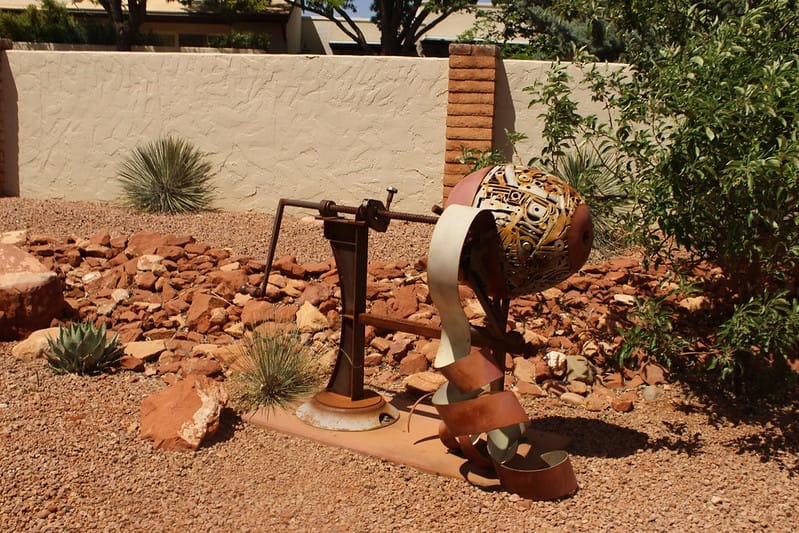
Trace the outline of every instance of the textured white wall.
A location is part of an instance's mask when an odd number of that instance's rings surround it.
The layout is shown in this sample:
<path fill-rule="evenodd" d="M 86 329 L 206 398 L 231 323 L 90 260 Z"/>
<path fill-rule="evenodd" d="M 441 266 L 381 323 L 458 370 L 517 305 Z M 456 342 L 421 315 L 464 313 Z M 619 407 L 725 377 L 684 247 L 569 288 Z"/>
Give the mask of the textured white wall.
<path fill-rule="evenodd" d="M 210 154 L 219 170 L 217 207 L 230 210 L 272 211 L 280 197 L 311 200 L 332 199 L 339 203 L 359 203 L 365 197 L 385 198 L 385 188 L 391 184 L 400 190 L 394 203 L 397 209 L 429 212 L 430 205 L 440 200 L 446 111 L 447 60 L 435 59 L 380 58 L 202 54 L 7 51 L 9 70 L 4 72 L 4 87 L 17 97 L 19 194 L 23 197 L 80 200 L 115 200 L 120 192 L 114 175 L 118 164 L 133 147 L 168 132 L 182 136 Z M 13 180 L 14 169 L 7 169 L 7 178 Z"/>
<path fill-rule="evenodd" d="M 524 90 L 537 82 L 545 82 L 552 63 L 543 61 L 505 60 L 502 66 L 505 76 L 498 72 L 497 91 L 497 107 L 495 119 L 494 138 L 495 146 L 506 152 L 509 157 L 512 155 L 506 143 L 505 129 L 526 134 L 528 138 L 515 145 L 522 163 L 526 164 L 533 156 L 539 156 L 546 143 L 541 137 L 544 125 L 540 116 L 545 110 L 543 105 L 529 106 L 534 94 Z M 579 68 L 569 64 L 567 72 L 573 79 L 573 92 L 571 96 L 577 103 L 579 112 L 596 114 L 601 120 L 605 115 L 601 104 L 591 101 L 591 95 L 578 84 L 582 76 Z M 616 69 L 624 67 L 619 64 L 609 64 L 600 68 Z"/>
<path fill-rule="evenodd" d="M 115 201 L 120 191 L 114 174 L 120 162 L 135 146 L 167 133 L 181 135 L 209 154 L 218 169 L 216 207 L 229 210 L 272 211 L 280 197 L 310 200 L 331 199 L 341 204 L 359 203 L 364 197 L 383 199 L 387 185 L 400 189 L 393 206 L 399 210 L 425 213 L 441 199 L 447 100 L 447 60 L 427 58 L 165 53 L 63 52 L 10 50 L 2 67 L 6 191 L 25 197 Z M 495 142 L 503 143 L 502 127 L 526 133 L 530 138 L 519 145 L 524 161 L 541 150 L 539 109 L 527 109 L 531 97 L 521 89 L 545 77 L 548 62 L 506 61 L 499 72 Z"/>

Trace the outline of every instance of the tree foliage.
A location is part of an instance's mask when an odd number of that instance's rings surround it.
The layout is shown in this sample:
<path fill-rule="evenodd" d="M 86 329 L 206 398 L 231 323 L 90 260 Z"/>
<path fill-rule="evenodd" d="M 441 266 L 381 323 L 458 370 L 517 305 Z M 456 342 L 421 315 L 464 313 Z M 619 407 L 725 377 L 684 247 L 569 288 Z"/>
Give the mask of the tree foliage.
<path fill-rule="evenodd" d="M 476 0 L 373 0 L 372 9 L 375 13 L 373 20 L 381 31 L 380 55 L 388 55 L 417 56 L 417 43 L 431 30 L 453 13 L 468 9 L 476 4 Z M 329 19 L 365 53 L 373 53 L 362 31 L 347 11 L 355 8 L 352 0 L 285 0 L 290 4 Z"/>
<path fill-rule="evenodd" d="M 678 251 L 720 266 L 729 286 L 727 302 L 717 302 L 713 330 L 702 343 L 710 347 L 708 363 L 726 377 L 740 374 L 755 356 L 776 363 L 796 356 L 799 321 L 799 119 L 799 89 L 795 82 L 799 77 L 799 15 L 792 1 L 773 0 L 742 7 L 740 15 L 730 11 L 724 18 L 698 4 L 686 7 L 680 20 L 687 21 L 683 38 L 635 56 L 629 70 L 613 70 L 594 63 L 582 63 L 585 84 L 608 112 L 604 118 L 582 115 L 562 85 L 568 76 L 563 65 L 557 64 L 545 82 L 531 87 L 535 102 L 546 105 L 544 135 L 548 143 L 541 158 L 553 160 L 576 148 L 592 149 L 635 200 L 631 228 L 635 237 L 655 259 L 677 265 Z M 657 325 L 643 325 L 635 331 L 639 341 L 649 333 L 656 336 Z"/>
<path fill-rule="evenodd" d="M 467 33 L 467 38 L 479 38 L 506 45 L 506 55 L 545 59 L 555 58 L 571 59 L 575 49 L 584 49 L 598 59 L 611 61 L 652 58 L 663 45 L 683 44 L 689 33 L 687 28 L 703 24 L 699 19 L 707 22 L 742 13 L 745 0 L 719 0 L 703 2 L 680 0 L 596 0 L 589 2 L 575 2 L 568 0 L 494 0 L 495 10 L 478 10 L 476 27 Z"/>
<path fill-rule="evenodd" d="M 0 12 L 0 36 L 16 41 L 76 44 L 114 44 L 113 31 L 105 24 L 98 24 L 94 22 L 76 19 L 63 4 L 55 0 L 42 0 L 41 6 L 30 5 L 23 12 L 16 12 L 4 11 Z"/>

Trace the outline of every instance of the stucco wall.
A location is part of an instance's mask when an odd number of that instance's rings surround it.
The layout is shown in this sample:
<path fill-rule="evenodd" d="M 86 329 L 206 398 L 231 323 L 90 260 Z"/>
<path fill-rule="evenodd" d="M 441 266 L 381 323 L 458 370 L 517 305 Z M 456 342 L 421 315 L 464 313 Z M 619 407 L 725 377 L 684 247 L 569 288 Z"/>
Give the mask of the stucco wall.
<path fill-rule="evenodd" d="M 179 134 L 210 154 L 219 171 L 216 207 L 221 209 L 271 211 L 281 197 L 311 200 L 332 199 L 339 203 L 359 203 L 362 198 L 383 198 L 389 184 L 400 189 L 393 206 L 404 211 L 425 212 L 442 197 L 448 79 L 446 59 L 283 55 L 246 55 L 171 53 L 64 52 L 9 50 L 2 64 L 5 177 L 4 193 L 33 198 L 62 198 L 72 200 L 115 200 L 120 192 L 114 175 L 118 164 L 138 144 L 152 140 L 164 133 Z M 498 72 L 495 143 L 504 143 L 503 128 L 526 133 L 530 138 L 518 145 L 524 161 L 541 150 L 539 109 L 527 109 L 531 97 L 521 89 L 544 77 L 549 63 L 505 60 Z"/>
<path fill-rule="evenodd" d="M 494 126 L 494 138 L 495 146 L 504 151 L 508 157 L 514 156 L 506 141 L 505 129 L 526 134 L 528 138 L 517 143 L 516 148 L 522 163 L 527 163 L 533 156 L 539 156 L 546 143 L 541 137 L 544 125 L 540 115 L 545 112 L 545 107 L 541 105 L 529 106 L 534 94 L 524 90 L 537 82 L 545 82 L 552 63 L 543 61 L 505 60 L 501 63 L 504 73 L 498 73 L 497 90 L 497 108 Z M 583 78 L 580 69 L 570 64 L 567 71 L 572 78 L 573 92 L 571 96 L 577 103 L 579 112 L 596 114 L 602 120 L 605 114 L 600 103 L 590 101 L 592 96 L 577 82 Z M 624 67 L 619 64 L 599 65 L 599 68 L 616 69 Z"/>
<path fill-rule="evenodd" d="M 211 154 L 219 170 L 217 207 L 232 210 L 272 210 L 280 197 L 320 200 L 329 198 L 341 203 L 359 202 L 366 197 L 385 198 L 385 188 L 391 184 L 400 189 L 394 203 L 397 209 L 427 209 L 440 198 L 446 110 L 446 60 L 394 58 L 322 57 L 306 56 L 88 52 L 7 51 L 8 68 L 2 70 L 5 93 L 12 92 L 17 102 L 4 102 L 4 116 L 16 105 L 19 150 L 5 176 L 19 175 L 17 192 L 21 197 L 114 200 L 120 191 L 114 177 L 117 164 L 135 146 L 166 133 L 180 134 Z M 6 152 L 17 147 L 5 144 Z"/>

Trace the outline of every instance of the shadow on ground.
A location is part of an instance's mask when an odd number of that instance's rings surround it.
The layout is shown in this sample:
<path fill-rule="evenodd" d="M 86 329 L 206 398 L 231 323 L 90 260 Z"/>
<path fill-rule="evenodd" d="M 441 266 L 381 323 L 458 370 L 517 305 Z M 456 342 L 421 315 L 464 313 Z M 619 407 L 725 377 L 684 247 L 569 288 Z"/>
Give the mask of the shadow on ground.
<path fill-rule="evenodd" d="M 702 401 L 700 405 L 685 405 L 677 408 L 687 414 L 698 411 L 707 416 L 709 423 L 716 427 L 726 424 L 737 426 L 746 425 L 749 430 L 743 435 L 733 439 L 726 443 L 739 454 L 756 454 L 762 462 L 774 462 L 793 476 L 799 475 L 799 420 L 796 414 L 799 409 L 799 398 L 795 389 L 787 392 L 777 401 L 750 398 L 743 395 L 737 396 L 727 391 L 701 391 Z"/>

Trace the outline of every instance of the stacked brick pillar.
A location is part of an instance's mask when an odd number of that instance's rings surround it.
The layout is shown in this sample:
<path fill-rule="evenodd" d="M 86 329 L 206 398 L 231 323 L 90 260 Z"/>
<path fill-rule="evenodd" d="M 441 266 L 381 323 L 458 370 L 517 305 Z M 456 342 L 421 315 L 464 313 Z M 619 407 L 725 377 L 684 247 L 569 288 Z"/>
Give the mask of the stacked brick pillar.
<path fill-rule="evenodd" d="M 450 44 L 449 49 L 449 83 L 446 130 L 446 149 L 443 188 L 443 197 L 445 201 L 450 190 L 471 171 L 469 166 L 458 162 L 463 154 L 462 147 L 476 151 L 487 151 L 493 148 L 493 128 L 494 122 L 496 74 L 499 57 L 499 47 L 492 45 Z"/>

